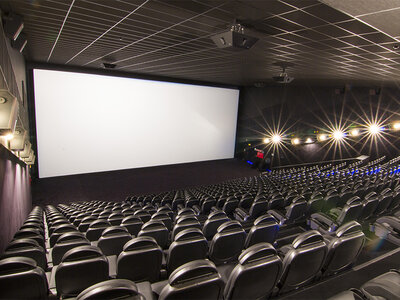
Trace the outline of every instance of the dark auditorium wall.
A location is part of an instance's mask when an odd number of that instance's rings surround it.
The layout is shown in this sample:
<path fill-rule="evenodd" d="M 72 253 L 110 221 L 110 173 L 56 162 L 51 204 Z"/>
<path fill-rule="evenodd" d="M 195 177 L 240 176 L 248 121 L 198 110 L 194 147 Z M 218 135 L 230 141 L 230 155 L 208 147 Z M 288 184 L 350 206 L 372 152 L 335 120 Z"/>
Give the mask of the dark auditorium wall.
<path fill-rule="evenodd" d="M 9 151 L 4 146 L 0 145 L 0 253 L 2 252 L 7 244 L 12 238 L 15 233 L 22 224 L 31 210 L 31 192 L 29 180 L 29 171 L 27 166 Z"/>
<path fill-rule="evenodd" d="M 365 86 L 337 85 L 322 86 L 318 85 L 308 85 L 301 83 L 288 85 L 272 85 L 261 88 L 251 87 L 246 87 L 241 90 L 241 98 L 238 117 L 238 129 L 236 154 L 240 155 L 244 147 L 249 143 L 260 148 L 269 149 L 261 142 L 268 128 L 272 128 L 279 123 L 291 133 L 295 135 L 307 134 L 315 137 L 315 131 L 327 127 L 328 121 L 339 123 L 338 116 L 343 115 L 342 120 L 350 120 L 363 125 L 365 119 L 376 114 L 389 122 L 396 120 L 396 115 L 400 116 L 399 102 L 400 92 L 398 88 L 391 86 L 363 85 Z M 370 147 L 369 142 L 364 145 L 363 140 L 349 141 L 349 145 L 339 150 L 319 143 L 308 145 L 292 146 L 290 142 L 286 143 L 286 149 L 274 155 L 275 165 L 286 165 L 354 157 L 362 154 L 377 157 L 383 155 L 393 156 L 398 154 L 400 133 L 391 133 L 386 136 L 385 146 L 382 142 Z M 271 156 L 271 150 L 267 154 Z"/>
<path fill-rule="evenodd" d="M 0 254 L 4 248 L 24 221 L 31 209 L 31 196 L 28 167 L 21 161 L 12 152 L 7 149 L 8 145 L 4 139 L 0 139 Z M 23 126 L 29 133 L 28 114 L 28 105 L 26 99 L 26 77 L 24 57 L 16 50 L 12 48 L 4 33 L 1 20 L 0 21 L 0 65 L 1 69 L 0 76 L 0 89 L 8 89 L 12 94 L 16 96 L 19 102 L 19 111 L 18 126 Z"/>
<path fill-rule="evenodd" d="M 201 162 L 142 168 L 95 173 L 64 176 L 50 178 L 34 179 L 32 186 L 32 196 L 34 205 L 40 205 L 66 203 L 77 201 L 99 200 L 108 201 L 121 201 L 129 195 L 137 195 L 149 193 L 154 193 L 203 185 L 208 185 L 221 182 L 230 179 L 241 177 L 252 176 L 259 173 L 255 170 L 250 168 L 245 162 L 234 159 Z"/>

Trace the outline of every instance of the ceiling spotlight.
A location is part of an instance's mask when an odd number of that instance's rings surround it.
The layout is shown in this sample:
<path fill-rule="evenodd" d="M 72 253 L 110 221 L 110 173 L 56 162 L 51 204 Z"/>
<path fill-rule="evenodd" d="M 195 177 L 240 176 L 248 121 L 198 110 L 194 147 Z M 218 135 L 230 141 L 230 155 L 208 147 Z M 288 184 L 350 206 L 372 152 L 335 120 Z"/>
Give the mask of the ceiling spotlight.
<path fill-rule="evenodd" d="M 309 137 L 308 137 L 305 142 L 306 143 L 308 144 L 313 143 L 313 140 Z"/>
<path fill-rule="evenodd" d="M 320 142 L 328 140 L 327 139 L 327 138 L 326 134 L 319 134 L 317 137 L 317 138 Z"/>
<path fill-rule="evenodd" d="M 300 139 L 298 138 L 293 138 L 291 141 L 293 145 L 297 145 L 300 144 Z"/>
<path fill-rule="evenodd" d="M 359 136 L 360 132 L 359 133 L 359 129 L 353 129 L 350 131 L 350 135 L 354 137 Z"/>
<path fill-rule="evenodd" d="M 393 125 L 393 129 L 396 131 L 400 130 L 400 122 L 395 122 Z"/>
<path fill-rule="evenodd" d="M 345 133 L 342 131 L 338 129 L 336 131 L 335 129 L 332 133 L 332 136 L 334 140 L 339 141 L 343 140 L 345 136 Z"/>
<path fill-rule="evenodd" d="M 263 142 L 266 144 L 270 143 L 270 138 L 264 138 Z"/>
<path fill-rule="evenodd" d="M 274 144 L 278 144 L 282 141 L 282 137 L 278 134 L 274 134 L 271 139 Z"/>
<path fill-rule="evenodd" d="M 368 130 L 370 134 L 375 135 L 379 133 L 381 130 L 382 132 L 382 126 L 381 128 L 378 124 L 374 123 L 374 124 L 369 125 Z"/>

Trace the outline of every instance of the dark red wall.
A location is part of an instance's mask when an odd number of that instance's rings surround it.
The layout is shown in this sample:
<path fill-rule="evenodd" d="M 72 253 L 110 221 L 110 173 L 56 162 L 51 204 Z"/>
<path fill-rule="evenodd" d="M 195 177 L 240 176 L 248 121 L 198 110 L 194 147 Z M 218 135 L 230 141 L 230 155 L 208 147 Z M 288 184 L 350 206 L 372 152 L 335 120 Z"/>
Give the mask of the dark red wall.
<path fill-rule="evenodd" d="M 30 183 L 29 182 L 29 172 L 28 167 L 10 152 L 4 146 L 0 145 L 0 253 L 2 253 L 5 247 L 22 224 L 26 218 L 32 207 Z"/>

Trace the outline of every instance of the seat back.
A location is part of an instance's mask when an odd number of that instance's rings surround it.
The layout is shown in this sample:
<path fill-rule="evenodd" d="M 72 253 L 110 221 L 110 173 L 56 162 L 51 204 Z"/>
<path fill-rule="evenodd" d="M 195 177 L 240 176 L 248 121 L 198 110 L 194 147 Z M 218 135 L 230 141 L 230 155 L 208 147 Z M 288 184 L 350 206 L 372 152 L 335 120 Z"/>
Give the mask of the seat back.
<path fill-rule="evenodd" d="M 377 208 L 374 213 L 375 215 L 379 215 L 385 212 L 391 203 L 393 198 L 392 195 L 392 193 L 386 193 L 384 194 L 379 196 L 379 202 Z"/>
<path fill-rule="evenodd" d="M 152 216 L 151 220 L 158 220 L 162 221 L 169 231 L 171 231 L 173 223 L 171 218 L 170 217 L 167 212 L 157 212 Z"/>
<path fill-rule="evenodd" d="M 61 262 L 62 258 L 67 251 L 76 247 L 84 245 L 90 245 L 90 243 L 81 232 L 69 232 L 60 236 L 57 241 L 52 250 L 52 259 L 53 265 L 57 265 Z"/>
<path fill-rule="evenodd" d="M 106 228 L 111 227 L 111 225 L 107 220 L 103 219 L 98 219 L 100 220 L 93 221 L 89 226 L 89 227 L 86 232 L 86 238 L 90 241 L 96 241 L 100 238 L 102 233 Z"/>
<path fill-rule="evenodd" d="M 212 238 L 216 233 L 219 226 L 228 221 L 229 221 L 229 219 L 224 212 L 218 211 L 210 213 L 210 214 L 204 224 L 202 230 L 205 237 L 208 240 L 212 239 Z"/>
<path fill-rule="evenodd" d="M 291 245 L 289 245 L 283 260 L 283 269 L 281 278 L 279 284 L 280 290 L 281 292 L 295 289 L 313 280 L 314 278 L 323 266 L 327 250 L 327 247 L 321 234 L 317 230 L 313 230 L 301 234 L 295 239 Z"/>
<path fill-rule="evenodd" d="M 42 268 L 38 267 L 36 263 L 33 259 L 26 257 L 8 257 L 0 260 L 0 284 L 1 288 L 0 297 L 2 299 L 48 299 L 48 287 L 46 275 Z"/>
<path fill-rule="evenodd" d="M 4 253 L 0 256 L 3 258 L 10 257 L 14 257 L 18 256 L 31 258 L 36 262 L 37 266 L 42 268 L 45 271 L 47 271 L 47 263 L 46 252 L 44 248 L 39 245 L 37 241 L 29 238 L 24 238 L 20 239 L 16 239 L 10 242 L 7 246 Z"/>
<path fill-rule="evenodd" d="M 112 226 L 107 228 L 103 231 L 102 235 L 98 241 L 98 247 L 102 250 L 103 254 L 107 256 L 112 255 L 119 255 L 123 248 L 123 246 L 133 237 L 129 233 L 125 227 L 119 226 Z"/>
<path fill-rule="evenodd" d="M 339 227 L 336 231 L 334 236 L 329 236 L 325 238 L 328 242 L 328 251 L 327 256 L 323 270 L 325 274 L 329 274 L 338 272 L 344 269 L 352 264 L 357 258 L 361 251 L 365 241 L 365 236 L 363 232 L 360 224 L 355 221 L 352 221 Z"/>
<path fill-rule="evenodd" d="M 167 269 L 169 274 L 173 272 L 176 268 L 188 262 L 195 260 L 201 259 L 205 259 L 208 252 L 208 243 L 200 229 L 196 228 L 189 228 L 183 230 L 176 235 L 174 242 L 170 245 L 166 261 Z"/>
<path fill-rule="evenodd" d="M 193 215 L 189 215 L 187 216 L 183 216 L 179 218 L 173 228 L 172 233 L 172 240 L 174 240 L 176 235 L 183 230 L 189 228 L 201 228 L 201 226 L 197 218 Z"/>
<path fill-rule="evenodd" d="M 250 247 L 239 256 L 238 263 L 231 273 L 225 286 L 224 295 L 224 299 L 228 300 L 232 299 L 262 299 L 268 297 L 271 293 L 276 284 L 280 274 L 282 266 L 282 262 L 273 246 L 268 243 L 260 243 Z"/>
<path fill-rule="evenodd" d="M 154 238 L 158 244 L 162 249 L 165 249 L 168 243 L 168 237 L 169 233 L 167 229 L 162 221 L 155 220 L 151 220 L 143 225 L 140 232 L 139 231 L 138 237 L 143 236 L 149 236 Z"/>
<path fill-rule="evenodd" d="M 362 211 L 360 215 L 360 217 L 362 220 L 367 219 L 373 215 L 377 208 L 379 203 L 379 199 L 376 193 L 374 192 L 372 192 L 368 194 L 370 195 L 365 196 L 364 200 L 362 202 Z"/>
<path fill-rule="evenodd" d="M 247 235 L 245 243 L 245 249 L 255 244 L 263 242 L 270 243 L 274 243 L 276 239 L 277 235 L 279 231 L 279 225 L 274 217 L 269 214 L 264 214 L 266 215 L 261 216 L 255 220 L 253 225 Z"/>
<path fill-rule="evenodd" d="M 362 204 L 359 197 L 355 196 L 348 200 L 346 204 L 341 211 L 337 219 L 336 220 L 337 224 L 340 225 L 348 222 L 352 220 L 356 220 L 361 214 L 362 210 Z"/>
<path fill-rule="evenodd" d="M 124 219 L 124 215 L 122 214 L 122 210 L 121 212 L 114 212 L 110 214 L 107 220 L 109 221 L 111 225 L 116 226 L 120 225 L 122 220 Z"/>
<path fill-rule="evenodd" d="M 292 222 L 296 221 L 304 216 L 307 210 L 307 203 L 304 198 L 300 196 L 295 198 L 292 203 L 288 208 L 286 212 L 286 219 L 287 219 L 286 223 L 292 221 Z"/>
<path fill-rule="evenodd" d="M 338 201 L 339 203 L 340 197 L 336 192 L 332 192 L 332 194 L 327 195 L 325 198 L 325 202 L 323 207 L 323 211 L 327 212 L 328 211 L 333 208 L 335 208 L 339 205 L 337 205 Z"/>
<path fill-rule="evenodd" d="M 239 201 L 237 199 L 233 198 L 234 199 L 230 199 L 225 202 L 222 209 L 226 214 L 226 215 L 231 216 L 236 208 L 238 207 Z"/>
<path fill-rule="evenodd" d="M 96 284 L 88 288 L 83 291 L 77 296 L 76 300 L 86 300 L 109 299 L 119 299 L 142 300 L 143 298 L 139 292 L 137 287 L 135 283 L 129 280 L 123 279 L 113 279 L 102 282 Z"/>
<path fill-rule="evenodd" d="M 76 247 L 66 252 L 63 257 L 55 273 L 55 278 L 57 293 L 59 297 L 75 296 L 85 289 L 94 284 L 107 280 L 109 275 L 109 270 L 108 261 L 99 248 L 94 246 L 85 245 Z"/>
<path fill-rule="evenodd" d="M 210 244 L 210 248 L 209 255 L 211 260 L 215 263 L 220 264 L 236 260 L 242 250 L 243 249 L 246 237 L 246 234 L 241 225 L 238 221 L 227 221 L 218 227 L 217 232 L 214 236 Z"/>
<path fill-rule="evenodd" d="M 221 299 L 222 297 L 224 284 L 214 264 L 207 260 L 197 260 L 185 264 L 176 269 L 169 277 L 167 285 L 162 290 L 158 299 L 160 300 L 177 299 Z"/>
<path fill-rule="evenodd" d="M 132 215 L 124 218 L 121 222 L 121 226 L 125 227 L 132 236 L 137 236 L 141 229 L 143 225 L 143 221 L 137 216 Z"/>
<path fill-rule="evenodd" d="M 145 281 L 155 282 L 159 279 L 162 261 L 162 250 L 159 246 L 154 238 L 147 236 L 134 238 L 125 244 L 123 250 L 118 257 L 117 262 L 117 278 L 129 279 L 136 282 Z"/>
<path fill-rule="evenodd" d="M 249 212 L 249 218 L 251 219 L 255 219 L 257 218 L 267 211 L 268 207 L 268 203 L 265 199 L 261 198 L 259 200 L 255 200 L 251 206 Z"/>

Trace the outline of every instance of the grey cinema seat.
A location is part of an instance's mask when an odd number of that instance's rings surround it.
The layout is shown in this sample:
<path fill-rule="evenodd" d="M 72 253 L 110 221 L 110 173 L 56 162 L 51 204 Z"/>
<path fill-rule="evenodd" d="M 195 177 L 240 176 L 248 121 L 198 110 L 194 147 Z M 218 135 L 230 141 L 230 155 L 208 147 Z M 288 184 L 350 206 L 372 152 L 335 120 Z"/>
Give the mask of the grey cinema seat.
<path fill-rule="evenodd" d="M 363 247 L 365 241 L 365 237 L 360 224 L 355 221 L 351 221 L 339 227 L 336 231 L 334 235 L 330 235 L 324 236 L 328 249 L 327 255 L 323 269 L 324 275 L 336 273 L 352 265 L 359 255 Z"/>
<path fill-rule="evenodd" d="M 361 290 L 368 299 L 377 299 L 400 300 L 400 270 L 391 270 L 391 271 L 383 274 L 369 281 L 362 286 Z"/>
<path fill-rule="evenodd" d="M 111 225 L 107 220 L 103 219 L 100 219 L 93 221 L 89 226 L 86 232 L 86 236 L 89 241 L 96 241 L 100 238 L 102 233 L 106 228 L 111 227 Z"/>
<path fill-rule="evenodd" d="M 120 225 L 125 227 L 131 235 L 136 236 L 137 236 L 141 229 L 143 225 L 143 221 L 137 216 L 131 215 L 130 216 L 126 216 L 122 221 Z"/>
<path fill-rule="evenodd" d="M 102 235 L 98 241 L 98 247 L 102 250 L 103 254 L 107 256 L 114 255 L 119 255 L 123 248 L 123 247 L 132 237 L 126 228 L 121 226 L 112 226 L 107 228 L 103 231 Z"/>
<path fill-rule="evenodd" d="M 168 250 L 166 261 L 166 266 L 169 275 L 178 267 L 188 262 L 195 260 L 201 259 L 205 259 L 207 255 L 208 251 L 208 243 L 203 234 L 201 230 L 197 228 L 187 228 L 178 233 L 175 237 L 175 240 L 171 244 Z"/>
<path fill-rule="evenodd" d="M 230 220 L 223 211 L 216 211 L 211 213 L 210 213 L 208 217 L 203 226 L 202 230 L 204 235 L 207 240 L 211 240 L 213 237 L 217 232 L 218 227 L 224 223 Z"/>
<path fill-rule="evenodd" d="M 210 259 L 216 264 L 221 264 L 229 262 L 236 260 L 243 249 L 246 237 L 246 234 L 239 222 L 235 220 L 236 221 L 229 221 L 224 223 L 218 227 L 217 232 L 210 243 L 209 254 Z"/>
<path fill-rule="evenodd" d="M 162 221 L 158 220 L 151 220 L 146 223 L 142 226 L 141 230 L 138 235 L 138 237 L 143 236 L 149 236 L 154 238 L 162 249 L 164 249 L 167 247 L 169 234 L 168 230 Z"/>
<path fill-rule="evenodd" d="M 45 249 L 38 244 L 37 241 L 29 238 L 25 238 L 21 239 L 17 239 L 10 242 L 7 246 L 4 252 L 1 256 L 1 258 L 12 257 L 18 256 L 27 257 L 32 259 L 36 262 L 38 267 L 40 267 L 45 271 L 47 271 L 47 262 L 46 253 Z"/>
<path fill-rule="evenodd" d="M 86 245 L 90 245 L 90 242 L 86 239 L 85 235 L 80 232 L 67 232 L 69 233 L 65 233 L 59 237 L 57 241 L 52 250 L 52 259 L 53 265 L 57 265 L 61 262 L 62 258 L 67 251 L 76 247 Z"/>
<path fill-rule="evenodd" d="M 183 299 L 222 299 L 224 286 L 223 282 L 214 264 L 207 260 L 196 260 L 191 262 L 190 262 L 183 265 L 178 268 L 169 276 L 168 283 L 162 290 L 159 296 L 158 300 Z"/>
<path fill-rule="evenodd" d="M 271 243 L 273 244 L 275 241 L 279 231 L 279 225 L 274 217 L 269 214 L 266 214 L 261 216 L 255 220 L 253 225 L 250 229 L 247 235 L 245 243 L 245 249 L 255 244 L 262 242 Z"/>
<path fill-rule="evenodd" d="M 46 275 L 42 268 L 38 267 L 36 263 L 33 259 L 26 257 L 11 257 L 0 260 L 0 299 L 48 299 L 48 287 Z"/>
<path fill-rule="evenodd" d="M 74 248 L 70 250 L 63 256 L 62 261 L 55 272 L 55 280 L 58 297 L 70 297 L 75 296 L 88 287 L 99 282 L 104 281 L 109 279 L 109 267 L 107 259 L 98 247 L 85 245 Z"/>
<path fill-rule="evenodd" d="M 278 286 L 281 292 L 289 291 L 300 287 L 312 281 L 323 266 L 327 251 L 327 247 L 322 235 L 317 230 L 311 230 L 301 234 L 289 245 L 284 246 L 279 249 L 283 256 L 283 268 L 282 275 L 279 281 Z"/>
<path fill-rule="evenodd" d="M 118 257 L 117 262 L 117 278 L 128 279 L 136 282 L 147 281 L 154 282 L 158 280 L 160 275 L 162 260 L 162 250 L 154 238 L 147 236 L 142 236 L 140 237 L 134 238 L 124 245 L 123 250 Z"/>
<path fill-rule="evenodd" d="M 282 266 L 282 262 L 275 249 L 270 243 L 258 243 L 243 251 L 238 260 L 238 263 L 232 271 L 226 283 L 224 293 L 224 300 L 255 299 L 263 299 L 269 296 L 278 281 Z"/>
<path fill-rule="evenodd" d="M 77 296 L 76 300 L 97 300 L 101 299 L 114 300 L 126 299 L 133 300 L 143 300 L 147 299 L 151 300 L 152 299 L 151 295 L 150 297 L 141 293 L 140 289 L 137 284 L 129 280 L 123 279 L 113 279 L 98 283 L 88 288 L 83 291 Z"/>

